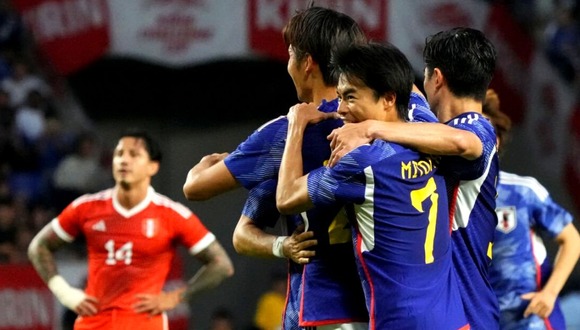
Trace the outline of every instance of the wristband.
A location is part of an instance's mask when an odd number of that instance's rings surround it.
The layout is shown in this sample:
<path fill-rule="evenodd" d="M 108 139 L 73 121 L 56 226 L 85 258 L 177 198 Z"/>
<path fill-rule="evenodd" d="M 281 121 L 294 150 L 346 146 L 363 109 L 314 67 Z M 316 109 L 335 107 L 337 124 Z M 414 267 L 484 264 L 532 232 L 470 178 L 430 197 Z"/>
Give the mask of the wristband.
<path fill-rule="evenodd" d="M 86 299 L 86 294 L 81 290 L 70 286 L 63 277 L 59 275 L 54 275 L 47 283 L 48 287 L 62 304 L 68 308 L 74 311 L 82 301 Z"/>
<path fill-rule="evenodd" d="M 285 256 L 283 250 L 283 241 L 289 236 L 278 236 L 274 241 L 272 248 L 273 255 L 279 258 L 285 258 Z"/>

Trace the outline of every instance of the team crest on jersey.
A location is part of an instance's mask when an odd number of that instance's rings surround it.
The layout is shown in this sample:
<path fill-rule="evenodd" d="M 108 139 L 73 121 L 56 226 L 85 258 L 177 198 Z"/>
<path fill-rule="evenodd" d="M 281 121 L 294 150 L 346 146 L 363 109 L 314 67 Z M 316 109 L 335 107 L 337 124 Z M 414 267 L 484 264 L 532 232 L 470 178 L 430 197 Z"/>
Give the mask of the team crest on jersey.
<path fill-rule="evenodd" d="M 142 221 L 142 234 L 148 238 L 152 238 L 158 233 L 159 229 L 159 223 L 158 219 L 154 219 L 150 218 Z"/>
<path fill-rule="evenodd" d="M 516 217 L 516 208 L 513 206 L 508 206 L 504 207 L 497 207 L 496 212 L 498 219 L 498 223 L 496 229 L 506 234 L 512 231 L 516 228 L 517 224 Z"/>

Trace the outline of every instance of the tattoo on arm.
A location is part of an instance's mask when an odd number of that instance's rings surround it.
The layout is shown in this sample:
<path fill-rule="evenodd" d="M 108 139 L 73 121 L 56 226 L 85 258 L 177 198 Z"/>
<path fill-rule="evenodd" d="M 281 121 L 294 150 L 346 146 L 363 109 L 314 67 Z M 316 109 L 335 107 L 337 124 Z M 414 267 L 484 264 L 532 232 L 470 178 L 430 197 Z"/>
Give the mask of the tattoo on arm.
<path fill-rule="evenodd" d="M 228 277 L 232 276 L 234 271 L 231 260 L 224 249 L 218 241 L 215 241 L 206 248 L 194 256 L 204 265 L 199 270 L 188 282 L 186 290 L 181 294 L 181 298 L 183 301 L 187 301 L 202 292 L 217 286 Z"/>
<path fill-rule="evenodd" d="M 36 235 L 30 244 L 28 252 L 29 259 L 42 279 L 46 282 L 53 276 L 58 274 L 53 252 L 68 243 L 67 242 L 59 238 L 51 228 L 49 223 Z"/>

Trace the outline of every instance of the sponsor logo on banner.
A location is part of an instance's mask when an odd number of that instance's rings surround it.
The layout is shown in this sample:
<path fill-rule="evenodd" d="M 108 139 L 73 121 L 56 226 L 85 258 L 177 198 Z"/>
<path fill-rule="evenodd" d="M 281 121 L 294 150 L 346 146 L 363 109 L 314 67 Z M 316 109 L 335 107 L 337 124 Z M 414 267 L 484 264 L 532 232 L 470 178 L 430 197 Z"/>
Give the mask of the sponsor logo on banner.
<path fill-rule="evenodd" d="M 31 31 L 42 53 L 46 56 L 57 71 L 62 74 L 70 74 L 104 55 L 108 49 L 109 43 L 109 15 L 107 0 L 14 0 L 14 5 L 23 17 L 24 21 Z"/>
<path fill-rule="evenodd" d="M 32 329 L 41 330 L 48 330 L 53 329 L 56 324 L 57 320 L 55 301 L 52 294 L 46 285 L 31 265 L 0 265 L 0 330 L 28 330 Z"/>
<path fill-rule="evenodd" d="M 307 0 L 249 0 L 249 36 L 251 48 L 256 52 L 280 59 L 285 60 L 289 57 L 282 38 L 282 30 L 285 25 L 297 11 L 305 9 L 311 1 Z M 315 2 L 316 6 L 331 8 L 349 15 L 358 22 L 369 38 L 378 41 L 386 40 L 387 30 L 387 1 L 381 0 L 320 0 Z"/>
<path fill-rule="evenodd" d="M 247 42 L 245 26 L 246 1 L 176 0 L 153 0 L 143 1 L 109 0 L 110 11 L 116 14 L 111 17 L 111 46 L 110 51 L 113 55 L 134 57 L 168 65 L 187 65 L 230 56 L 242 56 L 247 55 Z"/>

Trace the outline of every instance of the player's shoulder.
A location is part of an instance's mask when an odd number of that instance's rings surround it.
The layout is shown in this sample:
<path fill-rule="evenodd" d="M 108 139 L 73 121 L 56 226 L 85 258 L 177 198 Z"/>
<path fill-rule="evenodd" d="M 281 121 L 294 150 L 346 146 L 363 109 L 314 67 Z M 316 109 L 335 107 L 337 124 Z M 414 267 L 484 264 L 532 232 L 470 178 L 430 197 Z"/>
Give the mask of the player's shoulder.
<path fill-rule="evenodd" d="M 499 178 L 499 183 L 506 187 L 510 187 L 514 189 L 535 194 L 540 200 L 544 200 L 549 196 L 549 192 L 547 190 L 536 178 L 529 176 L 522 176 L 517 174 L 500 171 Z"/>
<path fill-rule="evenodd" d="M 410 149 L 398 144 L 378 139 L 369 144 L 365 144 L 358 147 L 347 154 L 343 157 L 345 163 L 349 163 L 357 167 L 365 167 L 387 162 L 391 161 L 395 155 L 408 151 Z"/>
<path fill-rule="evenodd" d="M 72 206 L 75 208 L 82 206 L 93 206 L 100 203 L 104 203 L 109 202 L 112 200 L 114 188 L 103 190 L 95 193 L 85 194 L 77 198 L 72 202 Z"/>
<path fill-rule="evenodd" d="M 275 128 L 281 126 L 287 126 L 288 122 L 287 117 L 285 116 L 281 116 L 274 118 L 266 122 L 256 129 L 256 133 L 262 132 L 266 129 L 270 129 Z"/>
<path fill-rule="evenodd" d="M 481 113 L 473 111 L 468 111 L 460 114 L 451 119 L 448 123 L 454 126 L 465 124 L 470 125 L 480 125 L 488 127 L 492 127 L 491 122 Z"/>
<path fill-rule="evenodd" d="M 408 113 L 407 120 L 410 122 L 438 122 L 438 120 L 431 110 L 429 105 L 427 101 L 423 95 L 416 92 L 412 92 L 410 98 L 408 106 Z"/>
<path fill-rule="evenodd" d="M 190 209 L 181 203 L 174 200 L 164 195 L 157 192 L 152 192 L 151 197 L 151 202 L 165 212 L 173 212 L 178 214 L 184 218 L 188 218 L 194 213 Z"/>

